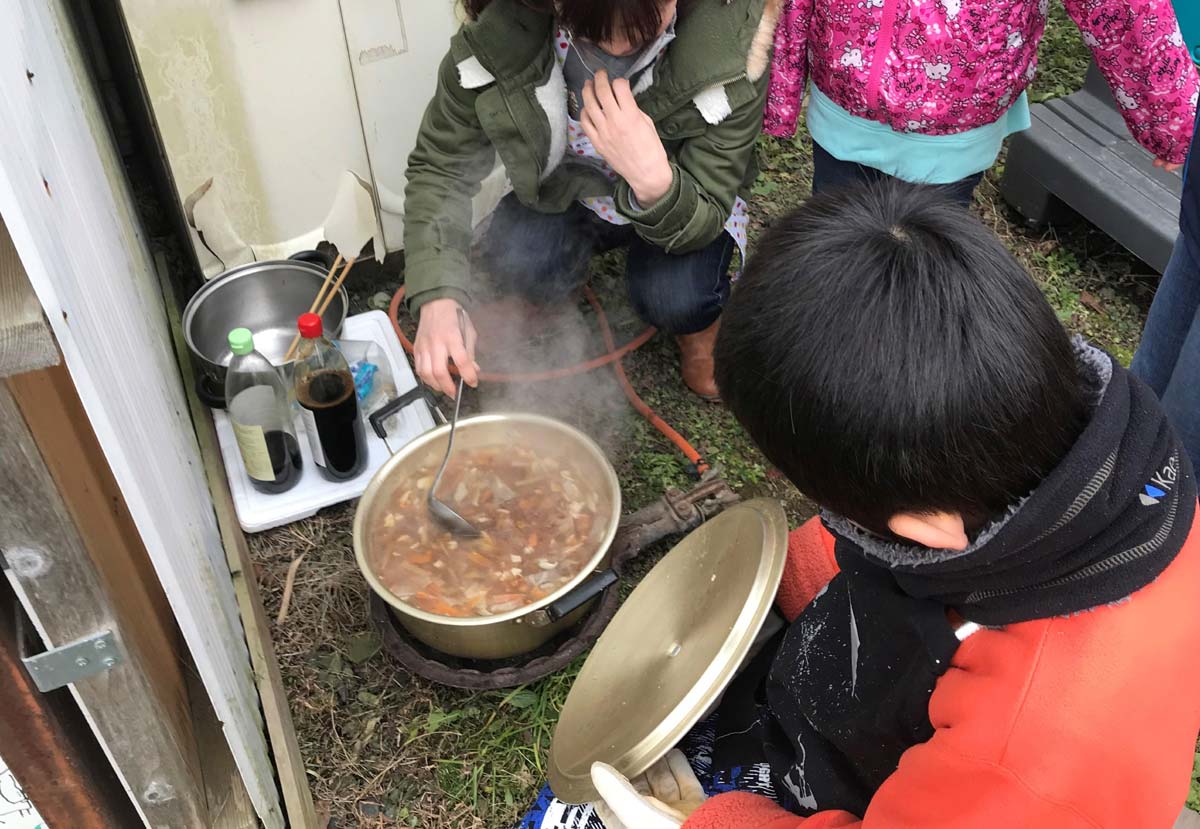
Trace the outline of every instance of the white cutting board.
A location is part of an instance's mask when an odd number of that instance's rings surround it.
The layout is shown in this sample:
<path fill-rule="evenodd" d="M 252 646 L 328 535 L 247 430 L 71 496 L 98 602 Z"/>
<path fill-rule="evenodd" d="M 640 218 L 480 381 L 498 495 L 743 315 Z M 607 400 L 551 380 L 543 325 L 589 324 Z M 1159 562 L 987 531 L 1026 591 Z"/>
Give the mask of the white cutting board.
<path fill-rule="evenodd" d="M 303 459 L 302 479 L 291 490 L 277 494 L 265 494 L 253 488 L 245 471 L 229 418 L 223 410 L 213 411 L 220 448 L 239 521 L 245 532 L 258 532 L 277 527 L 313 515 L 323 508 L 359 497 L 365 490 L 373 475 L 392 453 L 412 439 L 433 428 L 435 422 L 424 400 L 419 400 L 388 421 L 393 425 L 386 443 L 377 437 L 369 425 L 365 425 L 369 454 L 368 461 L 362 473 L 352 480 L 334 483 L 322 477 L 313 460 L 307 439 L 298 417 L 294 423 Z M 386 314 L 380 311 L 371 311 L 346 318 L 341 335 L 348 340 L 373 341 L 381 347 L 391 365 L 380 370 L 390 369 L 399 396 L 415 387 L 417 382 Z"/>

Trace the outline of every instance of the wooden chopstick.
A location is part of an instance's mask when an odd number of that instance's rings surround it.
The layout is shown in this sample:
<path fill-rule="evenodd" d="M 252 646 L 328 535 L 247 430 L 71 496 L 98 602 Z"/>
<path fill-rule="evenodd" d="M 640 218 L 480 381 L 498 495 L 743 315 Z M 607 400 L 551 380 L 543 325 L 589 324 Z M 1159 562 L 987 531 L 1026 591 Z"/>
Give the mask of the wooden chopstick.
<path fill-rule="evenodd" d="M 345 266 L 337 280 L 333 285 L 324 300 L 320 308 L 316 313 L 322 317 L 341 288 L 357 258 L 358 257 L 352 257 L 346 261 Z"/>
<path fill-rule="evenodd" d="M 339 253 L 323 282 L 321 287 L 309 309 L 309 313 L 318 313 L 323 315 L 329 304 L 329 298 L 336 294 L 341 282 L 331 291 L 329 289 L 334 277 L 343 261 L 343 256 Z M 293 359 L 301 339 L 300 335 L 297 331 L 285 355 L 284 362 L 288 362 Z M 323 300 L 325 304 L 322 309 Z M 350 261 L 354 261 L 353 257 Z"/>
<path fill-rule="evenodd" d="M 315 313 L 323 300 L 332 281 L 343 261 L 343 256 L 339 253 L 324 280 L 310 308 L 309 313 Z"/>

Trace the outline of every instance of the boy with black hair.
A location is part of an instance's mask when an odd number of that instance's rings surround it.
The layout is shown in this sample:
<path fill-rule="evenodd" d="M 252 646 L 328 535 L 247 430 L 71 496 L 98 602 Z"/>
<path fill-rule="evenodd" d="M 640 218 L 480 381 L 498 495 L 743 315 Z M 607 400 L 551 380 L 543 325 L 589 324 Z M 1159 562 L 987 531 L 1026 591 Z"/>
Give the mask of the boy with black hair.
<path fill-rule="evenodd" d="M 1109 828 L 1168 829 L 1187 797 L 1200 713 L 1200 535 L 1193 531 L 1197 492 L 1190 462 L 1149 389 L 1103 352 L 1067 335 L 1030 276 L 981 223 L 930 190 L 892 183 L 817 196 L 767 231 L 727 309 L 715 356 L 721 395 L 769 459 L 822 507 L 822 515 L 793 533 L 779 607 L 792 622 L 748 695 L 732 687 L 718 714 L 715 758 L 747 754 L 747 734 L 761 747 L 757 773 L 775 799 L 734 791 L 704 801 L 677 754 L 637 792 L 606 766 L 593 769 L 609 828 L 768 829 Z"/>

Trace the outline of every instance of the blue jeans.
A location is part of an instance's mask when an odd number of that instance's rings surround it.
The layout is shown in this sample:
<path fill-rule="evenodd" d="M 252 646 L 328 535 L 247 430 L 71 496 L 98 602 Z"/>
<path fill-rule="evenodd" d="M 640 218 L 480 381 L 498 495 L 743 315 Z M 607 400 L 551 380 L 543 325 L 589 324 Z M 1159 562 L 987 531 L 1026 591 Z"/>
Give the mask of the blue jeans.
<path fill-rule="evenodd" d="M 1155 391 L 1194 465 L 1200 464 L 1200 266 L 1186 238 L 1181 235 L 1176 243 L 1172 257 L 1164 273 L 1153 302 L 1139 348 L 1132 362 L 1131 370 Z"/>
<path fill-rule="evenodd" d="M 503 295 L 516 295 L 539 305 L 562 301 L 587 282 L 588 264 L 594 255 L 620 247 L 627 247 L 626 282 L 632 306 L 642 319 L 667 333 L 681 335 L 696 333 L 710 327 L 719 317 L 730 292 L 729 270 L 735 243 L 725 231 L 703 249 L 683 254 L 670 254 L 640 238 L 631 225 L 617 226 L 603 220 L 577 202 L 560 214 L 541 213 L 524 206 L 511 194 L 502 200 L 473 253 L 494 292 Z"/>
<path fill-rule="evenodd" d="M 853 162 L 843 161 L 836 158 L 814 141 L 813 144 L 814 170 L 812 185 L 814 193 L 886 180 L 893 177 L 877 169 Z M 944 192 L 949 199 L 968 206 L 973 202 L 975 189 L 984 177 L 982 172 L 967 177 L 957 182 L 947 184 L 933 185 Z"/>

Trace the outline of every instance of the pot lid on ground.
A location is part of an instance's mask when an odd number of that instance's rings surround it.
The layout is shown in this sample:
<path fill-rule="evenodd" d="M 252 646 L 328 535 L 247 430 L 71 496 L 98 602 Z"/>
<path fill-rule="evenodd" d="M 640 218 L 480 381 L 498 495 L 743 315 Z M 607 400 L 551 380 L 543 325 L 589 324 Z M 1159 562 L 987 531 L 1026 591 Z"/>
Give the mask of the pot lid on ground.
<path fill-rule="evenodd" d="M 552 741 L 549 763 L 549 782 L 557 798 L 580 804 L 598 799 L 590 779 L 590 766 L 598 761 L 610 764 L 629 777 L 637 776 L 668 753 L 711 708 L 740 669 L 774 602 L 783 571 L 787 548 L 787 518 L 779 502 L 761 499 L 737 505 L 693 531 L 658 563 L 631 594 L 598 641 L 570 691 Z"/>

